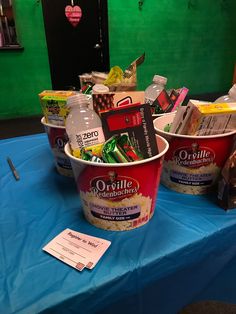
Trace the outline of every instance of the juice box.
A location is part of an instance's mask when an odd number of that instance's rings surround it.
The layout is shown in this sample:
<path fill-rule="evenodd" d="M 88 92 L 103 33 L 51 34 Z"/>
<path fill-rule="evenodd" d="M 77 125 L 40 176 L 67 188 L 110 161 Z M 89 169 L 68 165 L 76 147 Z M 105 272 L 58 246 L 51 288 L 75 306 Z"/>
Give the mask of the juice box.
<path fill-rule="evenodd" d="M 69 97 L 76 94 L 76 92 L 74 91 L 63 91 L 45 90 L 39 94 L 40 103 L 42 108 L 43 113 L 45 117 L 46 123 L 50 123 L 54 125 L 57 125 L 64 126 L 66 117 L 68 114 L 68 109 L 66 106 L 67 101 L 68 97 Z"/>

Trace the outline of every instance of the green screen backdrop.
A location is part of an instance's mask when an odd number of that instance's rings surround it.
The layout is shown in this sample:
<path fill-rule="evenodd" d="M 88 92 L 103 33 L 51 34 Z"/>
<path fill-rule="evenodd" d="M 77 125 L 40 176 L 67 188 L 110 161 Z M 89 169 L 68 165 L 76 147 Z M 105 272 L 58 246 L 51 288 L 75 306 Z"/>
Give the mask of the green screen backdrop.
<path fill-rule="evenodd" d="M 229 89 L 232 83 L 233 71 L 236 58 L 236 0 L 143 0 L 143 5 L 140 11 L 138 0 L 108 0 L 110 62 L 111 66 L 118 65 L 124 69 L 135 59 L 145 51 L 146 57 L 144 63 L 138 67 L 138 89 L 143 90 L 151 83 L 154 73 L 168 77 L 168 88 L 185 86 L 189 88 L 191 94 L 198 94 L 224 91 Z M 14 0 L 16 24 L 19 39 L 25 51 L 0 51 L 0 119 L 38 115 L 42 114 L 37 94 L 44 89 L 51 89 L 51 82 L 41 6 L 40 1 L 32 0 Z"/>

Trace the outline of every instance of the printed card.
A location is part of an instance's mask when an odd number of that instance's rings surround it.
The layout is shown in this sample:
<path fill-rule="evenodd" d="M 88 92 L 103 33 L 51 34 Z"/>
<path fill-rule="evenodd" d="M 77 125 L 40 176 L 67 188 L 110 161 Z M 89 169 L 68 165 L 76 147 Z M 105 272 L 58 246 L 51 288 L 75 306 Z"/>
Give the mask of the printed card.
<path fill-rule="evenodd" d="M 66 229 L 48 243 L 43 249 L 45 251 L 58 259 L 71 266 L 81 271 L 86 267 L 86 268 L 90 269 L 94 268 L 97 263 L 108 248 L 110 246 L 111 242 L 107 240 L 91 236 L 71 230 L 72 229 Z"/>

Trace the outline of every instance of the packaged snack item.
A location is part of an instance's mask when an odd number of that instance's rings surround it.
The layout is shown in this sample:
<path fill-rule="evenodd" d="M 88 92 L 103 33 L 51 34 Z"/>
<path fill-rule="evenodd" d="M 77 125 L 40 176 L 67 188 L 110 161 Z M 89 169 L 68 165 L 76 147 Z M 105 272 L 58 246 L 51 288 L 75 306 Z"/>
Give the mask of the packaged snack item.
<path fill-rule="evenodd" d="M 119 147 L 117 144 L 117 136 L 114 136 L 109 139 L 109 140 L 105 142 L 103 149 L 103 151 L 102 156 L 106 163 L 124 163 L 129 162 L 129 159 Z"/>
<path fill-rule="evenodd" d="M 81 159 L 89 161 L 102 162 L 103 162 L 102 157 L 103 142 L 99 144 L 91 146 L 89 146 L 81 148 Z"/>
<path fill-rule="evenodd" d="M 233 150 L 231 154 L 227 160 L 221 172 L 221 174 L 218 185 L 218 202 L 219 206 L 226 210 L 236 208 L 236 142 L 235 140 L 235 145 Z"/>
<path fill-rule="evenodd" d="M 175 111 L 179 106 L 181 106 L 188 93 L 189 89 L 185 87 L 181 88 L 173 91 L 177 92 L 176 93 L 176 97 L 177 98 L 173 99 L 173 95 L 174 94 L 170 95 L 170 97 L 173 103 L 173 108 L 172 106 L 171 112 Z"/>
<path fill-rule="evenodd" d="M 129 162 L 136 161 L 144 159 L 143 158 L 140 152 L 138 152 L 136 148 L 132 145 L 130 140 L 128 134 L 123 134 L 119 135 L 115 135 L 112 137 L 107 141 L 105 143 L 103 147 L 102 156 L 106 163 L 118 163 Z"/>
<path fill-rule="evenodd" d="M 103 129 L 106 140 L 114 135 L 123 133 L 127 134 L 132 145 L 134 147 L 141 153 L 144 159 L 154 156 L 158 154 L 158 150 L 155 139 L 155 132 L 151 112 L 150 106 L 147 104 L 131 104 L 131 105 L 119 107 L 115 109 L 103 112 L 100 113 L 102 121 Z"/>
<path fill-rule="evenodd" d="M 198 136 L 205 135 L 212 135 L 221 134 L 232 131 L 236 129 L 236 103 L 210 103 L 190 100 L 183 113 L 179 122 L 179 126 L 176 130 L 176 133 L 181 134 Z M 176 117 L 179 118 L 178 113 Z"/>
<path fill-rule="evenodd" d="M 140 91 L 118 92 L 96 92 L 96 88 L 93 94 L 93 108 L 99 115 L 101 111 L 103 111 L 108 110 L 122 106 L 131 104 L 136 103 L 140 103 L 140 104 L 144 103 L 144 91 Z"/>

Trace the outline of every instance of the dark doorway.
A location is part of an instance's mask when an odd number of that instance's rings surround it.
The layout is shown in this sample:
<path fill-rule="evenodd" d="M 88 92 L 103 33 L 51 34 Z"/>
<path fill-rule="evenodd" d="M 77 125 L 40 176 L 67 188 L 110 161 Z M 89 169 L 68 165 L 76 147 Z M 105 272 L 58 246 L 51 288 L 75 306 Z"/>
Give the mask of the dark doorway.
<path fill-rule="evenodd" d="M 80 87 L 78 75 L 94 71 L 109 71 L 109 54 L 108 31 L 107 0 L 73 0 L 42 0 L 42 4 L 46 37 L 47 43 L 52 83 L 52 89 L 67 89 L 74 86 L 78 91 Z M 82 11 L 82 16 L 76 28 L 69 22 L 65 15 L 65 6 L 74 4 L 74 6 L 78 5 Z"/>

